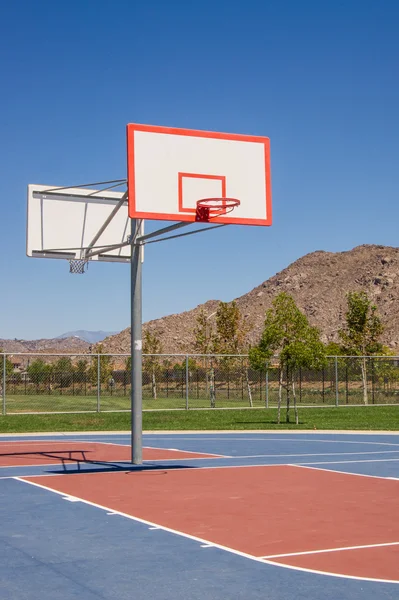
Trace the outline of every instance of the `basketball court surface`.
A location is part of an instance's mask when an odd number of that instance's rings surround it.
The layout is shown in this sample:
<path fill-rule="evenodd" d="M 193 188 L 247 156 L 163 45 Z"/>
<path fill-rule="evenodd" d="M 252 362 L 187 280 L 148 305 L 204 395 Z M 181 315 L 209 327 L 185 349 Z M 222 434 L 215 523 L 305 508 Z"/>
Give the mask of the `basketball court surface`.
<path fill-rule="evenodd" d="M 144 434 L 143 465 L 130 465 L 130 436 L 126 434 L 97 434 L 0 437 L 1 550 L 0 571 L 0 597 L 9 600 L 105 599 L 110 600 L 235 599 L 306 600 L 327 599 L 399 599 L 399 434 L 247 433 L 168 433 Z"/>

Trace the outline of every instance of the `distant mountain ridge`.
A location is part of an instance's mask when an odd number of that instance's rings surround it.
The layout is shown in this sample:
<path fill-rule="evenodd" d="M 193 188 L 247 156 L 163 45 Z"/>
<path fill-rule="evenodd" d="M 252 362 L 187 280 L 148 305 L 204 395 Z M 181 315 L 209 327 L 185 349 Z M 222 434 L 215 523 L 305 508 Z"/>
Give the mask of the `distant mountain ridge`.
<path fill-rule="evenodd" d="M 78 338 L 89 343 L 90 344 L 94 344 L 100 342 L 106 338 L 117 333 L 118 332 L 106 332 L 102 330 L 98 331 L 76 330 L 59 335 L 56 339 L 74 338 Z"/>
<path fill-rule="evenodd" d="M 69 337 L 67 338 L 43 339 L 35 340 L 11 339 L 0 339 L 0 349 L 5 352 L 12 353 L 39 353 L 43 354 L 68 353 L 87 353 L 91 344 L 77 337 Z"/>
<path fill-rule="evenodd" d="M 11 353 L 49 353 L 68 353 L 77 354 L 90 352 L 90 347 L 115 334 L 111 332 L 78 330 L 63 334 L 55 338 L 44 338 L 35 340 L 13 339 L 0 339 L 0 350 Z"/>

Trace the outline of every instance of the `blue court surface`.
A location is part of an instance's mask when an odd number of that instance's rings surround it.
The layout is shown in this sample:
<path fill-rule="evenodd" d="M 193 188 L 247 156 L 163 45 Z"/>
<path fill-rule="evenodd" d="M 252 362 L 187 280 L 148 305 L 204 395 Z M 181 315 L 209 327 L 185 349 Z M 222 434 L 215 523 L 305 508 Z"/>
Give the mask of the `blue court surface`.
<path fill-rule="evenodd" d="M 168 433 L 144 434 L 144 465 L 136 468 L 129 463 L 129 434 L 87 434 L 0 436 L 0 600 L 167 600 L 232 599 L 259 600 L 399 600 L 399 434 L 251 433 Z"/>

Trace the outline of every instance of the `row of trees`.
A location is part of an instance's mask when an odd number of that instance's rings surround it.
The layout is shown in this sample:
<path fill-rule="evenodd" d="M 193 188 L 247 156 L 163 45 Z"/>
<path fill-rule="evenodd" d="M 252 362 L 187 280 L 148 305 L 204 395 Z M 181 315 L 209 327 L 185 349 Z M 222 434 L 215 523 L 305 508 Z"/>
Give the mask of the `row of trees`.
<path fill-rule="evenodd" d="M 93 349 L 94 355 L 90 360 L 82 358 L 75 362 L 69 357 L 61 357 L 56 361 L 50 363 L 40 358 L 33 361 L 26 368 L 27 375 L 32 383 L 38 385 L 47 383 L 52 380 L 67 387 L 73 382 L 89 382 L 95 386 L 98 382 L 109 385 L 113 381 L 114 367 L 112 357 L 103 353 L 103 347 L 100 343 Z M 154 356 L 144 357 L 143 364 L 144 370 L 151 374 L 153 398 L 157 398 L 156 385 L 156 375 L 161 367 L 159 362 Z M 162 350 L 161 344 L 156 335 L 147 330 L 143 344 L 143 353 L 148 354 L 160 354 Z M 7 376 L 13 375 L 13 365 L 7 358 Z M 129 372 L 131 368 L 131 358 L 127 357 L 124 367 L 125 372 Z"/>
<path fill-rule="evenodd" d="M 51 363 L 41 358 L 36 359 L 29 363 L 26 369 L 26 373 L 32 383 L 39 385 L 39 384 L 46 383 L 52 379 L 62 378 L 66 387 L 73 378 L 83 381 L 87 380 L 97 385 L 98 373 L 98 359 L 100 363 L 100 371 L 101 383 L 107 382 L 112 375 L 113 368 L 111 357 L 103 354 L 101 344 L 95 349 L 99 355 L 99 359 L 96 357 L 91 360 L 81 359 L 75 362 L 68 356 L 61 357 L 56 361 Z M 12 362 L 6 357 L 6 377 L 21 377 L 20 373 L 15 374 Z M 0 378 L 2 379 L 4 367 L 1 360 L 0 369 Z"/>
<path fill-rule="evenodd" d="M 291 395 L 293 400 L 296 424 L 298 421 L 295 383 L 295 374 L 299 368 L 320 369 L 326 365 L 326 356 L 331 355 L 350 355 L 363 357 L 361 364 L 364 403 L 368 404 L 367 375 L 367 356 L 384 353 L 384 348 L 379 340 L 383 331 L 383 326 L 375 305 L 373 305 L 365 292 L 352 292 L 347 295 L 347 309 L 344 326 L 338 332 L 340 343 L 324 345 L 321 341 L 319 330 L 309 324 L 307 317 L 300 310 L 291 296 L 284 292 L 275 297 L 271 307 L 266 313 L 263 331 L 259 343 L 249 348 L 246 339 L 251 326 L 242 316 L 236 303 L 220 303 L 216 312 L 215 327 L 210 326 L 210 318 L 203 310 L 199 314 L 194 332 L 196 350 L 204 354 L 220 353 L 225 354 L 233 354 L 248 353 L 251 367 L 257 370 L 266 369 L 272 359 L 278 361 L 279 375 L 278 420 L 280 424 L 282 394 L 285 387 L 287 400 L 286 409 L 286 423 L 290 420 Z M 248 392 L 251 399 L 249 381 L 247 375 Z"/>
<path fill-rule="evenodd" d="M 73 380 L 84 382 L 88 381 L 96 386 L 98 379 L 98 371 L 100 375 L 100 382 L 104 383 L 108 382 L 112 375 L 113 366 L 110 356 L 100 354 L 99 358 L 100 366 L 100 371 L 98 368 L 98 362 L 97 358 L 89 361 L 84 359 L 80 359 L 74 364 L 70 357 L 61 357 L 54 363 L 49 363 L 41 359 L 37 359 L 31 362 L 26 370 L 28 376 L 31 382 L 35 384 L 47 383 L 52 377 L 58 383 L 63 384 L 65 388 L 70 385 Z"/>

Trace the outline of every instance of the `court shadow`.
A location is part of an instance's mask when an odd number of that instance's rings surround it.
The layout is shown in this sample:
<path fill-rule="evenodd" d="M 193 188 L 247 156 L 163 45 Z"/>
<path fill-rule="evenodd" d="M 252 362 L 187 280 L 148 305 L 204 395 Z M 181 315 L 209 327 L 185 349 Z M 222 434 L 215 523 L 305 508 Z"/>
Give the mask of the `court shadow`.
<path fill-rule="evenodd" d="M 86 457 L 87 450 L 81 449 L 74 449 L 70 450 L 59 450 L 53 451 L 49 450 L 43 451 L 32 451 L 10 452 L 5 453 L 0 451 L 0 463 L 2 459 L 11 458 L 18 458 L 27 457 L 32 460 L 50 459 L 60 461 L 63 465 L 67 464 L 66 460 L 71 464 L 78 462 L 88 462 L 89 459 Z M 5 465 L 9 467 L 14 465 Z"/>

